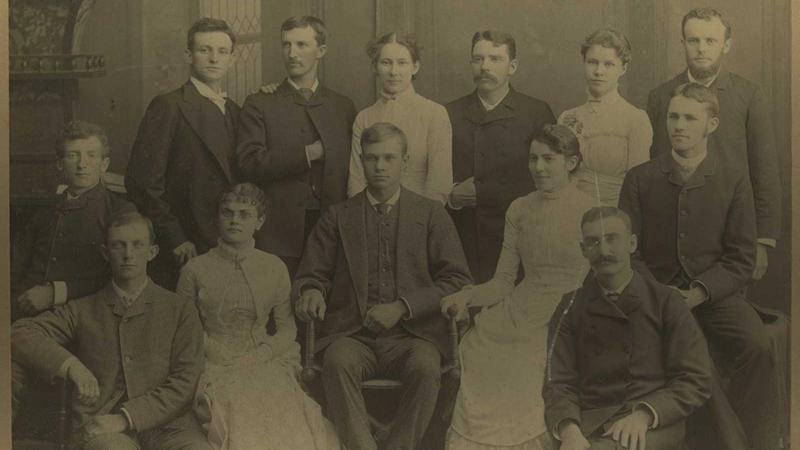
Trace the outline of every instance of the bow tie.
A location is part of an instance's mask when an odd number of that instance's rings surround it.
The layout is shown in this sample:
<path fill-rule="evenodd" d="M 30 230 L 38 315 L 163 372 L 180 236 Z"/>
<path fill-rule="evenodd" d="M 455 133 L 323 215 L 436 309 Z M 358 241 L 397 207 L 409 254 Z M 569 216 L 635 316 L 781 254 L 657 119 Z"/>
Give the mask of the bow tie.
<path fill-rule="evenodd" d="M 378 203 L 374 205 L 374 206 L 379 215 L 383 216 L 384 215 L 388 213 L 391 207 L 392 206 L 386 203 Z"/>

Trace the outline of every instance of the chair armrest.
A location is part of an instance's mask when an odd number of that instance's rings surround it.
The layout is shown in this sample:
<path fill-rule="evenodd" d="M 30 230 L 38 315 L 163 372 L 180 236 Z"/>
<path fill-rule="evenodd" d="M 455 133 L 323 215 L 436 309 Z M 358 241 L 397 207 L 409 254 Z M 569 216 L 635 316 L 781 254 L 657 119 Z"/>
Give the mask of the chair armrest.
<path fill-rule="evenodd" d="M 446 373 L 453 378 L 457 380 L 460 379 L 461 373 L 459 347 L 459 343 L 462 333 L 459 332 L 459 325 L 456 319 L 457 312 L 454 306 L 452 306 L 447 310 L 447 314 L 449 322 L 448 338 L 449 344 L 449 354 L 446 359 L 445 365 L 442 369 L 442 373 Z"/>
<path fill-rule="evenodd" d="M 305 349 L 302 364 L 303 368 L 301 373 L 301 377 L 304 383 L 309 384 L 314 381 L 318 372 L 321 372 L 321 367 L 315 363 L 314 357 L 315 353 L 315 320 L 305 322 Z"/>

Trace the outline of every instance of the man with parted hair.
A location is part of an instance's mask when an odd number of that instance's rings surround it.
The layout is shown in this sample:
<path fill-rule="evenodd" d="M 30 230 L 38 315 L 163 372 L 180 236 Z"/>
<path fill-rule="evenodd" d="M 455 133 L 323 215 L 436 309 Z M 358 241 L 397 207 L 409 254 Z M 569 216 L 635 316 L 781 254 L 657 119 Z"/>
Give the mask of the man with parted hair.
<path fill-rule="evenodd" d="M 544 124 L 557 122 L 548 103 L 518 92 L 510 86 L 510 80 L 518 66 L 515 39 L 503 31 L 488 30 L 476 32 L 472 38 L 470 64 L 476 88 L 473 92 L 446 105 L 452 127 L 452 167 L 454 184 L 449 194 L 447 205 L 458 231 L 471 270 L 476 282 L 484 282 L 492 277 L 501 250 L 506 211 L 513 200 L 534 191 L 534 185 L 527 168 L 528 155 L 532 137 L 538 133 Z"/>
<path fill-rule="evenodd" d="M 322 216 L 310 236 L 293 285 L 296 315 L 303 321 L 318 320 L 315 348 L 322 362 L 322 380 L 330 416 L 346 449 L 375 450 L 377 445 L 372 435 L 360 386 L 361 381 L 377 376 L 401 379 L 405 389 L 384 448 L 394 450 L 417 448 L 432 416 L 439 392 L 442 356 L 448 354 L 447 322 L 438 310 L 442 296 L 456 292 L 471 281 L 462 250 L 451 221 L 441 204 L 402 187 L 400 183 L 408 161 L 408 142 L 402 130 L 390 123 L 378 122 L 364 129 L 360 136 L 361 158 L 367 187 L 355 196 L 328 209 Z"/>
<path fill-rule="evenodd" d="M 726 398 L 717 379 L 712 386 L 713 392 L 709 407 L 719 430 L 713 434 L 722 440 L 714 448 L 742 448 L 746 446 L 743 430 L 747 433 L 751 448 L 776 448 L 779 436 L 773 420 L 776 381 L 772 360 L 771 344 L 759 315 L 745 297 L 745 291 L 756 261 L 756 219 L 749 174 L 741 166 L 728 163 L 718 141 L 710 139 L 721 127 L 720 105 L 714 90 L 697 83 L 688 83 L 675 88 L 668 105 L 665 124 L 673 150 L 630 170 L 623 183 L 619 206 L 630 215 L 634 233 L 638 238 L 638 256 L 655 279 L 676 289 L 693 312 L 708 339 L 710 348 L 722 356 L 717 362 L 723 364 L 729 374 L 731 395 Z M 731 406 L 741 423 L 730 412 Z"/>
<path fill-rule="evenodd" d="M 560 450 L 627 448 L 631 450 L 670 450 L 683 447 L 686 420 L 690 413 L 704 403 L 711 394 L 711 364 L 705 339 L 683 298 L 677 291 L 635 271 L 631 266 L 631 255 L 637 248 L 637 237 L 632 231 L 630 217 L 620 209 L 606 206 L 592 208 L 583 215 L 581 250 L 595 274 L 581 289 L 566 294 L 552 316 L 548 336 L 549 355 L 543 392 L 546 421 L 555 438 L 560 441 Z"/>
<path fill-rule="evenodd" d="M 240 108 L 222 91 L 224 76 L 235 61 L 234 50 L 236 38 L 232 30 L 224 20 L 204 18 L 194 23 L 188 31 L 185 56 L 190 72 L 190 79 L 178 89 L 155 97 L 150 103 L 140 124 L 127 169 L 125 184 L 130 197 L 142 213 L 153 221 L 162 252 L 150 267 L 151 275 L 156 282 L 169 289 L 175 288 L 180 267 L 190 259 L 216 245 L 218 234 L 215 223 L 217 214 L 216 203 L 225 188 L 233 183 L 235 176 L 232 163 Z"/>
<path fill-rule="evenodd" d="M 325 208 L 346 198 L 352 124 L 355 117 L 355 107 L 350 99 L 320 84 L 318 77 L 319 65 L 327 51 L 328 32 L 322 20 L 312 16 L 291 17 L 281 25 L 282 58 L 288 75 L 284 82 L 248 96 L 243 107 L 236 151 L 237 166 L 244 179 L 257 185 L 265 192 L 273 216 L 280 218 L 256 233 L 256 247 L 278 256 L 286 263 L 290 274 L 294 274 L 305 246 L 305 240 Z"/>
<path fill-rule="evenodd" d="M 72 445 L 85 450 L 120 449 L 198 450 L 211 449 L 190 408 L 203 367 L 203 332 L 198 314 L 192 302 L 154 284 L 147 276 L 147 265 L 158 253 L 152 222 L 136 212 L 122 212 L 109 219 L 103 247 L 103 254 L 112 272 L 112 280 L 96 293 L 77 299 L 32 318 L 20 319 L 13 324 L 11 334 L 13 406 L 17 406 L 19 395 L 25 387 L 24 370 L 32 371 L 47 377 L 64 377 L 73 387 L 71 406 L 73 412 Z"/>
<path fill-rule="evenodd" d="M 654 132 L 651 158 L 670 152 L 671 146 L 669 135 L 666 127 L 668 106 L 674 89 L 684 83 L 695 82 L 710 88 L 719 99 L 719 129 L 708 139 L 716 147 L 718 156 L 723 163 L 737 167 L 748 175 L 754 197 L 757 233 L 756 263 L 751 275 L 754 280 L 762 278 L 768 268 L 768 249 L 774 248 L 781 234 L 782 215 L 781 184 L 771 119 L 766 97 L 758 85 L 727 69 L 724 60 L 732 47 L 731 26 L 718 10 L 706 7 L 694 9 L 685 15 L 682 21 L 682 39 L 687 67 L 685 71 L 651 91 L 648 98 L 647 109 Z"/>
<path fill-rule="evenodd" d="M 98 290 L 108 281 L 110 274 L 101 252 L 107 222 L 111 215 L 120 211 L 134 211 L 135 207 L 120 195 L 108 190 L 102 179 L 110 164 L 110 150 L 107 135 L 99 125 L 77 120 L 67 123 L 56 145 L 57 164 L 63 173 L 67 186 L 56 205 L 34 215 L 23 230 L 16 231 L 11 254 L 11 279 L 12 319 L 35 314 L 72 299 L 88 295 Z"/>

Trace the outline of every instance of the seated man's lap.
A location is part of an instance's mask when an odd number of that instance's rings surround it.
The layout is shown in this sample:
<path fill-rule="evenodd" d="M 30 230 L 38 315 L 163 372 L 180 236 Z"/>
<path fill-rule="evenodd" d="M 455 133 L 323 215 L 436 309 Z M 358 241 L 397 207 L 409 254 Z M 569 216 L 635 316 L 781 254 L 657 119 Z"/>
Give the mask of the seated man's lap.
<path fill-rule="evenodd" d="M 189 411 L 180 417 L 161 427 L 139 433 L 138 438 L 141 443 L 144 450 L 212 450 L 205 432 L 195 417 L 193 412 Z"/>
<path fill-rule="evenodd" d="M 141 448 L 136 439 L 125 433 L 108 433 L 98 435 L 83 444 L 82 449 L 85 450 L 140 450 Z"/>
<path fill-rule="evenodd" d="M 339 338 L 332 342 L 324 352 L 323 359 L 323 372 L 334 369 L 345 370 L 353 375 L 359 376 L 362 380 L 374 377 L 381 377 L 398 379 L 415 378 L 429 376 L 440 377 L 441 355 L 435 345 L 423 339 L 418 338 L 407 333 L 397 335 L 381 337 L 376 337 L 360 334 Z"/>
<path fill-rule="evenodd" d="M 747 358 L 757 357 L 761 354 L 770 352 L 771 346 L 767 332 L 761 319 L 756 310 L 741 295 L 733 295 L 727 298 L 705 305 L 698 306 L 694 312 L 697 319 L 713 351 L 722 353 L 727 358 L 735 359 L 741 357 Z M 730 364 L 734 361 L 726 361 L 726 364 Z"/>
<path fill-rule="evenodd" d="M 648 430 L 645 436 L 647 450 L 681 450 L 684 448 L 685 432 L 685 421 L 680 421 L 665 427 L 659 427 L 652 430 Z M 621 443 L 613 440 L 611 436 L 602 436 L 601 429 L 588 438 L 592 450 L 623 450 L 627 447 L 623 447 Z"/>

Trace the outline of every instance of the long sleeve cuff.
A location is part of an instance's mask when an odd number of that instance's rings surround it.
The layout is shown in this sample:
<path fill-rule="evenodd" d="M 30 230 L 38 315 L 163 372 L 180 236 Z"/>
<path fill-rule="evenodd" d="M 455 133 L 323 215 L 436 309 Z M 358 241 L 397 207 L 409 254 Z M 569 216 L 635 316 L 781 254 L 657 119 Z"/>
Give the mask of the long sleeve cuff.
<path fill-rule="evenodd" d="M 710 297 L 710 293 L 709 289 L 702 281 L 698 280 L 692 280 L 689 285 L 690 290 L 691 289 L 695 287 L 700 287 L 704 292 L 705 296 L 703 302 L 709 301 Z"/>
<path fill-rule="evenodd" d="M 455 211 L 463 209 L 463 206 L 456 207 L 452 202 L 452 198 L 450 194 L 452 194 L 452 190 L 460 183 L 453 183 L 451 187 L 450 192 L 447 196 L 447 200 L 446 203 L 449 208 Z"/>
<path fill-rule="evenodd" d="M 76 361 L 78 361 L 77 357 L 71 356 L 65 360 L 59 368 L 56 373 L 56 377 L 66 378 L 69 367 Z"/>
<path fill-rule="evenodd" d="M 408 301 L 403 297 L 399 297 L 399 300 L 403 302 L 406 307 L 408 313 L 404 315 L 402 319 L 405 320 L 411 320 L 413 317 L 413 311 Z"/>
<path fill-rule="evenodd" d="M 132 431 L 136 430 L 135 429 L 134 423 L 130 415 L 127 410 L 123 407 L 119 409 L 123 415 L 124 415 L 128 423 L 128 429 Z"/>
<path fill-rule="evenodd" d="M 54 306 L 64 305 L 67 301 L 67 284 L 63 281 L 52 281 L 54 290 Z"/>
<path fill-rule="evenodd" d="M 638 407 L 643 406 L 647 408 L 651 413 L 653 418 L 653 421 L 649 427 L 650 430 L 657 428 L 659 423 L 659 417 L 657 412 L 653 406 L 646 402 L 640 402 L 633 408 L 635 409 Z"/>
<path fill-rule="evenodd" d="M 308 146 L 305 146 L 304 149 L 305 154 L 307 163 L 309 168 L 312 166 L 312 162 L 310 157 L 309 154 Z"/>
<path fill-rule="evenodd" d="M 758 244 L 764 245 L 769 247 L 772 248 L 776 248 L 777 244 L 777 240 L 772 238 L 758 238 L 757 240 Z"/>

